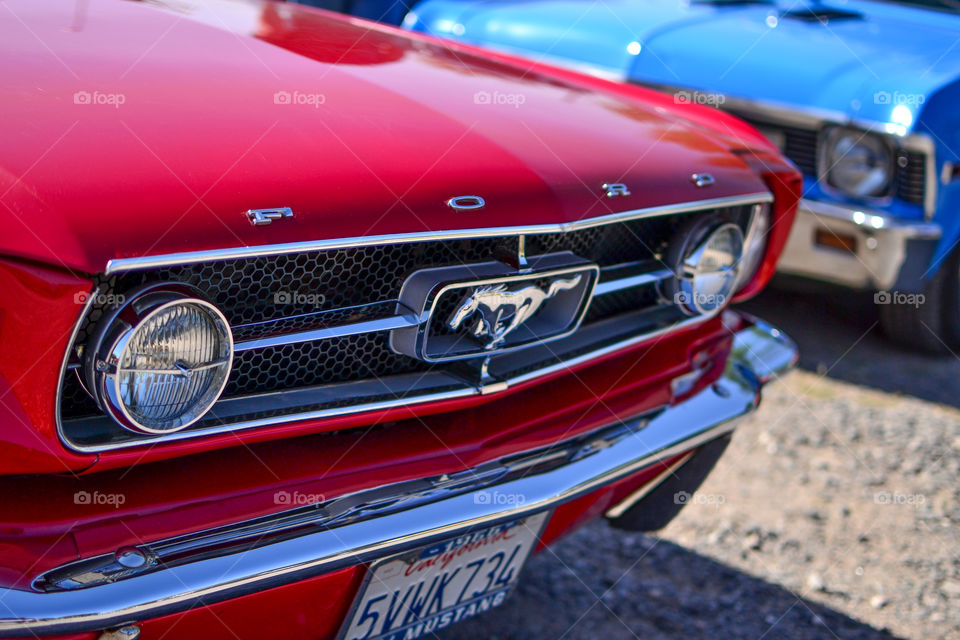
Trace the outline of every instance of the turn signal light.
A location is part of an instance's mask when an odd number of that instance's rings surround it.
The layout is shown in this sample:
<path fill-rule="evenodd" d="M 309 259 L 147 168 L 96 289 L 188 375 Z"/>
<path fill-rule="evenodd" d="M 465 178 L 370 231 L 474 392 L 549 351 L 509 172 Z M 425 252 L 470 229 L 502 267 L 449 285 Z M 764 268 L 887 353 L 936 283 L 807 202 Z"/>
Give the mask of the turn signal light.
<path fill-rule="evenodd" d="M 856 238 L 852 236 L 843 234 L 838 234 L 825 229 L 818 229 L 815 234 L 815 244 L 821 246 L 846 252 L 855 253 L 857 248 Z"/>

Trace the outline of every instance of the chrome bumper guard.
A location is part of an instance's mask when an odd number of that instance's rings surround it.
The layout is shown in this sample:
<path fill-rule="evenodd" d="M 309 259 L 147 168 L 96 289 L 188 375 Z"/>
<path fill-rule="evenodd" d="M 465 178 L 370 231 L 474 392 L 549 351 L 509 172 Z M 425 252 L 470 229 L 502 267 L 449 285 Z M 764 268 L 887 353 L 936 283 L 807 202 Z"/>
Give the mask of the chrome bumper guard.
<path fill-rule="evenodd" d="M 119 573 L 91 586 L 90 558 L 44 575 L 33 591 L 9 589 L 0 591 L 0 637 L 55 634 L 108 629 L 275 587 L 421 546 L 465 531 L 549 509 L 626 477 L 654 463 L 684 453 L 735 429 L 735 419 L 752 411 L 759 403 L 761 386 L 796 363 L 797 348 L 784 334 L 756 319 L 753 325 L 738 331 L 725 372 L 715 384 L 683 402 L 555 446 L 502 460 L 460 474 L 383 487 L 274 517 L 140 547 L 150 570 Z M 488 498 L 494 492 L 522 497 L 507 504 Z M 241 544 L 250 539 L 267 541 L 258 545 Z M 271 541 L 270 532 L 288 533 Z M 73 569 L 78 581 L 64 579 Z M 290 534 L 291 523 L 295 529 L 303 535 Z"/>
<path fill-rule="evenodd" d="M 889 290 L 894 288 L 908 259 L 908 243 L 912 241 L 928 241 L 934 244 L 941 236 L 941 228 L 935 223 L 898 220 L 884 213 L 803 199 L 800 204 L 792 231 L 778 266 L 780 272 L 862 289 Z M 815 244 L 815 234 L 819 228 L 841 236 L 853 236 L 857 243 L 856 254 Z"/>

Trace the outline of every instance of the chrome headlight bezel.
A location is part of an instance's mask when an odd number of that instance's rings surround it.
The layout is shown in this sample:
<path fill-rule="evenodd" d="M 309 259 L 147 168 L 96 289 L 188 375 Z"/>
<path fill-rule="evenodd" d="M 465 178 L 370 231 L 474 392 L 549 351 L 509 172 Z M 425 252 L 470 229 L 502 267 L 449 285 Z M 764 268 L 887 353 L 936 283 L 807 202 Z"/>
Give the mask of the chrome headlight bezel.
<path fill-rule="evenodd" d="M 695 316 L 717 313 L 731 301 L 740 285 L 740 268 L 744 253 L 744 237 L 741 228 L 732 222 L 712 218 L 699 221 L 681 234 L 679 242 L 675 243 L 668 258 L 676 275 L 668 289 L 671 299 L 686 315 Z M 715 245 L 725 237 L 730 243 L 729 254 L 720 268 L 715 268 L 709 264 L 708 252 L 723 251 Z"/>
<path fill-rule="evenodd" d="M 820 185 L 826 191 L 866 202 L 877 203 L 888 202 L 892 197 L 896 186 L 897 174 L 898 148 L 894 140 L 889 136 L 881 133 L 871 132 L 845 126 L 831 126 L 822 130 L 818 143 L 817 166 Z M 847 151 L 838 161 L 835 157 L 838 144 L 851 139 L 853 144 L 863 147 L 872 147 L 873 152 L 882 153 L 882 161 L 877 163 L 877 168 L 886 171 L 885 179 L 877 186 L 865 192 L 841 183 L 838 170 L 843 166 L 840 162 L 856 160 Z"/>
<path fill-rule="evenodd" d="M 772 206 L 768 203 L 754 206 L 744 239 L 742 256 L 740 262 L 738 280 L 736 286 L 736 291 L 740 291 L 754 279 L 762 264 L 767 252 L 768 238 L 772 223 Z"/>
<path fill-rule="evenodd" d="M 204 417 L 219 399 L 229 379 L 234 351 L 234 344 L 229 322 L 217 307 L 197 296 L 188 288 L 173 284 L 159 284 L 139 291 L 102 320 L 88 345 L 84 360 L 84 370 L 86 386 L 102 410 L 124 428 L 135 433 L 155 435 L 173 434 L 187 428 Z M 177 307 L 189 307 L 207 317 L 217 340 L 219 356 L 214 363 L 204 364 L 203 368 L 218 367 L 217 377 L 192 399 L 192 405 L 166 428 L 159 428 L 138 418 L 124 402 L 121 381 L 127 351 L 134 337 L 160 315 Z M 184 379 L 188 381 L 194 370 L 185 369 Z"/>

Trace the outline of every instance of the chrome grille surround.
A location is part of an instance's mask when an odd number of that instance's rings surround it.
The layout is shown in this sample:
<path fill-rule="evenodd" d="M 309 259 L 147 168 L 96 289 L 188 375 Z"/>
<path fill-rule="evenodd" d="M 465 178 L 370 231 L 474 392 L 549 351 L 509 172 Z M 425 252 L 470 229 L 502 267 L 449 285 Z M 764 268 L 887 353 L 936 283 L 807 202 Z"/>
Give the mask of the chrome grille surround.
<path fill-rule="evenodd" d="M 81 348 L 104 310 L 91 305 L 82 317 L 64 363 L 57 403 L 58 429 L 65 444 L 76 451 L 93 452 L 196 437 L 301 420 L 322 418 L 495 392 L 709 319 L 715 314 L 689 318 L 657 294 L 658 283 L 675 275 L 662 261 L 666 242 L 689 215 L 721 215 L 747 226 L 756 205 L 772 202 L 771 194 L 764 192 L 731 198 L 723 198 L 614 214 L 565 224 L 466 230 L 298 243 L 111 261 L 96 285 L 120 293 L 145 282 L 172 281 L 192 286 L 222 310 L 231 323 L 237 342 L 233 372 L 225 394 L 209 414 L 185 431 L 156 438 L 123 433 L 110 419 L 82 407 L 85 394 L 78 384 L 76 346 Z M 387 347 L 390 330 L 421 325 L 427 320 L 398 302 L 400 288 L 411 270 L 460 262 L 509 261 L 509 253 L 525 243 L 528 254 L 570 249 L 600 268 L 600 280 L 582 326 L 571 335 L 547 345 L 539 344 L 468 366 L 463 363 L 433 364 L 398 354 Z M 274 291 L 252 276 L 267 270 L 281 287 L 286 282 L 314 283 L 333 279 L 335 285 L 305 307 L 297 308 L 296 300 L 273 300 Z M 405 270 L 387 263 L 394 259 L 408 261 Z M 348 261 L 352 269 L 338 269 L 337 259 Z M 381 267 L 363 268 L 367 260 Z"/>

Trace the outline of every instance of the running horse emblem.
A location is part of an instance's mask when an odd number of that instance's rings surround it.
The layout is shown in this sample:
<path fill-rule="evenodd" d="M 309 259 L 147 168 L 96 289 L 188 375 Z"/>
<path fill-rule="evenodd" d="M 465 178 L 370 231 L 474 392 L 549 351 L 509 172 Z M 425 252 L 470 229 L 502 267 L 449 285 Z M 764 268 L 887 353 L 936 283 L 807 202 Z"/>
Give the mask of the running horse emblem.
<path fill-rule="evenodd" d="M 514 291 L 508 290 L 506 283 L 476 288 L 473 293 L 466 297 L 447 322 L 449 329 L 456 330 L 475 314 L 479 314 L 479 319 L 471 333 L 476 338 L 487 341 L 485 349 L 493 349 L 501 345 L 507 336 L 533 317 L 546 301 L 564 291 L 570 290 L 580 285 L 582 274 L 569 279 L 552 281 L 546 291 L 536 286 L 530 286 Z"/>

